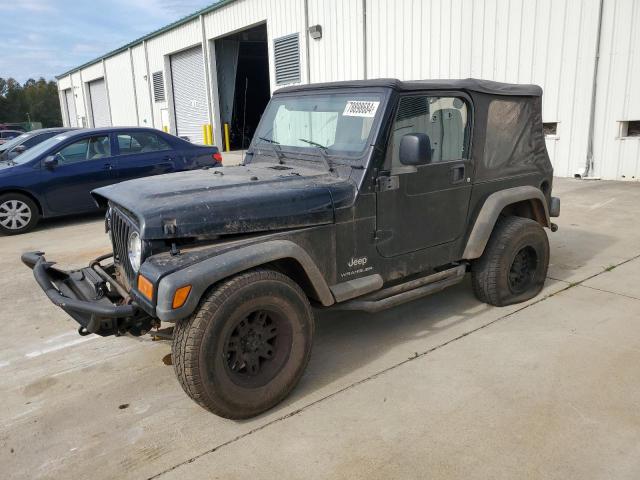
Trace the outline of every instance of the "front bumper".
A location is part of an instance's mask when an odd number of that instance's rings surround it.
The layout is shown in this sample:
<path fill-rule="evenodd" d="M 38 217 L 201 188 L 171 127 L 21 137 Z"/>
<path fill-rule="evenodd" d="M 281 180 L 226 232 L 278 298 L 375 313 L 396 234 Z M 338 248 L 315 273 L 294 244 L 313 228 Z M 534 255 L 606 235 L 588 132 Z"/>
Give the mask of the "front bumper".
<path fill-rule="evenodd" d="M 66 271 L 54 267 L 54 262 L 47 262 L 43 252 L 30 252 L 22 255 L 21 261 L 31 269 L 38 284 L 53 303 L 61 308 L 81 325 L 78 330 L 81 335 L 93 333 L 104 336 L 128 333 L 139 335 L 146 333 L 152 327 L 153 320 L 131 300 L 124 289 L 112 276 L 113 265 L 102 267 L 101 262 L 112 256 L 107 254 L 91 262 L 89 266 L 78 270 Z"/>

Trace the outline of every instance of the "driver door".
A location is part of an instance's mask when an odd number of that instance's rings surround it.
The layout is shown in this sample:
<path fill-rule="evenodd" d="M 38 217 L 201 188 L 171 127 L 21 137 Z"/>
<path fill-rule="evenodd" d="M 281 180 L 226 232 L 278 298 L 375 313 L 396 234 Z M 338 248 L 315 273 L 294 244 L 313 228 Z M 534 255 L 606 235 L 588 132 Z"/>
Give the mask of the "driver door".
<path fill-rule="evenodd" d="M 50 167 L 42 166 L 41 175 L 45 198 L 51 210 L 58 214 L 65 214 L 98 209 L 90 193 L 93 189 L 110 184 L 115 182 L 110 135 L 104 134 L 78 139 L 65 146 L 53 154 L 58 164 Z"/>
<path fill-rule="evenodd" d="M 385 168 L 378 180 L 377 205 L 377 251 L 384 257 L 389 258 L 451 243 L 463 235 L 471 191 L 471 180 L 472 168 L 470 154 L 471 102 L 462 94 L 430 93 L 429 94 L 401 96 L 389 140 Z M 413 166 L 404 166 L 399 159 L 400 141 L 405 134 L 427 134 L 431 144 L 431 161 Z"/>

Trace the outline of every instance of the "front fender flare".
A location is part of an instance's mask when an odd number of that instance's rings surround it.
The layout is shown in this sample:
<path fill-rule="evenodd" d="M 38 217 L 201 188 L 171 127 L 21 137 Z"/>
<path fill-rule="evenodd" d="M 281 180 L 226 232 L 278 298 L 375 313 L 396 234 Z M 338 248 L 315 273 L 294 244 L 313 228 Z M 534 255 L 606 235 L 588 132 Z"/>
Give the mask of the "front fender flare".
<path fill-rule="evenodd" d="M 468 260 L 479 258 L 483 253 L 498 218 L 503 209 L 509 205 L 526 200 L 532 200 L 540 203 L 544 210 L 544 218 L 541 223 L 546 227 L 550 227 L 550 220 L 547 202 L 542 191 L 538 188 L 531 186 L 520 186 L 499 191 L 492 194 L 485 201 L 478 215 L 468 239 L 462 258 Z"/>
<path fill-rule="evenodd" d="M 160 320 L 172 322 L 188 316 L 195 310 L 202 296 L 211 285 L 230 276 L 267 263 L 282 259 L 291 258 L 295 260 L 302 266 L 314 289 L 318 298 L 324 306 L 332 305 L 335 300 L 322 274 L 309 254 L 298 245 L 288 240 L 273 240 L 240 248 L 210 258 L 173 273 L 161 279 L 158 286 L 156 314 Z M 172 301 L 175 290 L 185 285 L 191 285 L 192 289 L 184 305 L 176 309 L 172 308 Z"/>

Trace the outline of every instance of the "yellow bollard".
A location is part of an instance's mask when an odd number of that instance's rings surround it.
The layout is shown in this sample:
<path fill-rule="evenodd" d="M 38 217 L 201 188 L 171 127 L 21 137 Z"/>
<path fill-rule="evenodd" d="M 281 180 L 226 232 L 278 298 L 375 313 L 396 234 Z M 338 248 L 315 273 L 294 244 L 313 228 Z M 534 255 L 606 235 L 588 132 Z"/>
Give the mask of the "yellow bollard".
<path fill-rule="evenodd" d="M 225 151 L 230 151 L 230 143 L 229 124 L 225 122 L 224 126 L 225 146 Z"/>
<path fill-rule="evenodd" d="M 203 143 L 206 145 L 208 145 L 208 134 L 207 130 L 206 125 L 202 125 L 203 139 Z"/>
<path fill-rule="evenodd" d="M 163 126 L 163 130 L 165 133 L 169 133 L 169 131 L 168 126 Z"/>
<path fill-rule="evenodd" d="M 213 139 L 213 132 L 211 123 L 206 125 L 207 133 L 208 145 L 212 145 L 214 144 Z"/>

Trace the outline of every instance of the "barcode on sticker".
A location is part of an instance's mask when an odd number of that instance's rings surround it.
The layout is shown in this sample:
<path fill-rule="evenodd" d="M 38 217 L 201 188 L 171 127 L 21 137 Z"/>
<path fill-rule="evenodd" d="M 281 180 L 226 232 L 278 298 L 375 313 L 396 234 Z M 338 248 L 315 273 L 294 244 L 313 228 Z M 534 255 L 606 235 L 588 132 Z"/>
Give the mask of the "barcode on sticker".
<path fill-rule="evenodd" d="M 348 101 L 344 110 L 343 115 L 346 116 L 369 117 L 374 117 L 380 102 L 378 101 Z"/>

